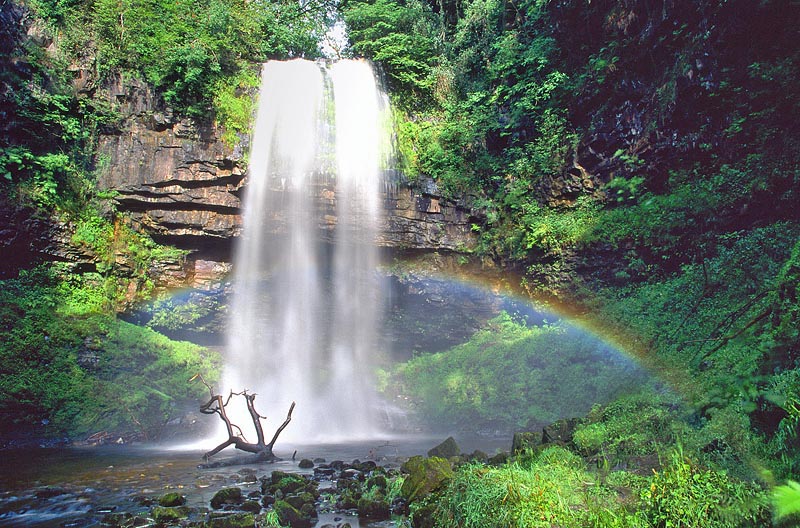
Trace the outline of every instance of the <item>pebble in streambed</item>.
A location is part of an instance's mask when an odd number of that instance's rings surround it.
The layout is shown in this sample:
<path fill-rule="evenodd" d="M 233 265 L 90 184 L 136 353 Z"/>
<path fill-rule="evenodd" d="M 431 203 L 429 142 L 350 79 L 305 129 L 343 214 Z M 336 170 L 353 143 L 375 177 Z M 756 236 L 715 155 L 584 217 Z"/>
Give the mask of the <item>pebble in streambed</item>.
<path fill-rule="evenodd" d="M 303 460 L 301 473 L 274 470 L 267 476 L 259 476 L 255 469 L 245 467 L 230 475 L 211 474 L 197 480 L 193 489 L 171 491 L 158 497 L 152 496 L 149 501 L 140 500 L 139 504 L 148 504 L 149 510 L 145 512 L 113 512 L 104 516 L 101 525 L 113 528 L 131 528 L 144 526 L 226 528 L 265 526 L 268 519 L 277 517 L 281 525 L 296 528 L 345 528 L 385 521 L 393 514 L 407 514 L 407 507 L 402 500 L 389 501 L 386 497 L 390 483 L 400 475 L 399 470 L 381 467 L 371 461 L 346 463 L 342 461 L 327 463 L 323 459 Z M 209 493 L 208 487 L 216 490 L 208 502 L 208 508 L 189 506 L 197 503 L 192 491 Z"/>

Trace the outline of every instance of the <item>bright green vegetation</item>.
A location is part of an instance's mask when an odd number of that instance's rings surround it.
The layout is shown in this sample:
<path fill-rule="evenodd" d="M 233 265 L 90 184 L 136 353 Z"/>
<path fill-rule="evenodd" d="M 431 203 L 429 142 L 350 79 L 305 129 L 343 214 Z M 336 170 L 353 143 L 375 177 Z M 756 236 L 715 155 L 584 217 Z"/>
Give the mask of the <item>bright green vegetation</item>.
<path fill-rule="evenodd" d="M 774 460 L 780 460 L 784 471 L 794 472 L 798 454 L 794 446 L 797 418 L 795 406 L 798 375 L 787 349 L 796 339 L 796 329 L 788 329 L 780 323 L 789 319 L 796 304 L 783 293 L 787 288 L 796 288 L 796 283 L 787 282 L 787 277 L 796 266 L 798 227 L 782 224 L 775 224 L 746 232 L 732 233 L 719 243 L 717 255 L 700 264 L 686 265 L 677 273 L 659 280 L 651 280 L 623 287 L 606 287 L 600 291 L 602 310 L 617 324 L 623 323 L 636 334 L 647 340 L 649 347 L 657 352 L 657 360 L 669 370 L 678 374 L 674 381 L 697 408 L 703 422 L 714 423 L 730 431 L 719 431 L 728 441 L 738 442 L 750 437 L 748 424 L 761 430 Z"/>
<path fill-rule="evenodd" d="M 658 5 L 642 1 L 497 2 L 493 0 L 392 2 L 348 1 L 344 14 L 353 27 L 353 49 L 383 62 L 397 107 L 399 151 L 408 177 L 431 177 L 442 191 L 483 211 L 484 217 L 472 227 L 480 238 L 479 253 L 524 270 L 522 285 L 534 296 L 567 299 L 584 305 L 598 324 L 626 336 L 650 366 L 683 400 L 670 402 L 665 395 L 622 399 L 590 412 L 574 441 L 581 456 L 598 456 L 613 466 L 649 457 L 659 460 L 658 476 L 648 475 L 659 497 L 640 494 L 632 507 L 649 513 L 633 520 L 593 521 L 599 526 L 712 526 L 769 524 L 769 519 L 726 517 L 732 504 L 721 497 L 742 497 L 737 479 L 772 484 L 797 481 L 800 458 L 799 349 L 800 229 L 798 219 L 800 98 L 792 86 L 800 71 L 796 26 L 785 3 L 772 1 L 686 2 Z M 435 385 L 430 379 L 451 380 L 456 392 L 441 385 L 428 393 L 425 404 L 434 414 L 460 398 L 489 415 L 494 403 L 484 387 L 504 387 L 508 370 L 483 374 L 477 391 L 463 368 L 443 355 L 417 358 L 396 370 L 411 373 L 409 384 L 422 390 Z M 778 513 L 796 511 L 796 490 L 789 483 L 777 488 Z M 417 43 L 386 58 L 379 56 L 380 44 L 406 39 Z M 668 456 L 680 442 L 690 463 Z M 411 12 L 422 13 L 416 26 L 404 22 Z M 451 351 L 469 365 L 465 347 Z M 414 365 L 424 365 L 436 374 L 429 375 Z M 437 53 L 419 60 L 423 49 Z"/>
<path fill-rule="evenodd" d="M 252 64 L 272 58 L 307 55 L 318 56 L 317 44 L 324 30 L 326 9 L 323 3 L 303 5 L 292 2 L 248 2 L 237 0 L 155 1 L 78 0 L 69 2 L 36 0 L 31 5 L 58 38 L 60 51 L 68 59 L 77 59 L 96 70 L 101 78 L 122 73 L 141 76 L 161 92 L 166 103 L 183 114 L 206 119 L 216 98 L 223 97 L 234 79 Z M 93 48 L 86 49 L 87 42 L 93 42 Z"/>
<path fill-rule="evenodd" d="M 644 381 L 644 373 L 629 360 L 598 340 L 584 333 L 557 325 L 529 328 L 505 314 L 489 322 L 487 328 L 475 334 L 468 342 L 441 353 L 420 355 L 384 374 L 385 383 L 384 392 L 409 396 L 427 420 L 440 426 L 450 427 L 468 423 L 472 427 L 484 424 L 511 429 L 550 423 L 560 418 L 585 414 L 594 402 L 607 402 Z"/>
<path fill-rule="evenodd" d="M 524 453 L 511 462 L 499 466 L 469 465 L 461 467 L 445 489 L 431 500 L 434 505 L 429 526 L 474 528 L 481 527 L 522 527 L 587 526 L 600 528 L 677 526 L 714 527 L 759 526 L 770 521 L 764 492 L 753 486 L 730 478 L 723 473 L 702 467 L 677 451 L 670 455 L 662 470 L 647 476 L 621 471 L 601 473 L 588 471 L 584 460 L 563 447 L 548 447 L 540 451 Z"/>
<path fill-rule="evenodd" d="M 103 278 L 98 274 L 59 276 L 56 266 L 23 272 L 18 279 L 5 280 L 0 291 L 0 331 L 3 337 L 0 357 L 4 366 L 0 376 L 0 410 L 3 414 L 6 431 L 34 429 L 50 433 L 82 435 L 103 431 L 135 433 L 146 438 L 155 433 L 168 421 L 197 406 L 205 391 L 204 387 L 188 383 L 189 378 L 200 371 L 214 380 L 219 369 L 219 358 L 209 350 L 186 342 L 174 342 L 155 332 L 116 319 L 107 309 L 108 297 Z"/>

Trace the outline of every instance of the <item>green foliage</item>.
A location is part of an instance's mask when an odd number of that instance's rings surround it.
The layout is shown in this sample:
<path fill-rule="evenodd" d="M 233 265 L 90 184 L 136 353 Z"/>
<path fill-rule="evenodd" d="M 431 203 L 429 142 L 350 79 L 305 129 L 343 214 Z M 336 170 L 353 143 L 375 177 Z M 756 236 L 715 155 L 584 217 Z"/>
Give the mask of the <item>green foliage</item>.
<path fill-rule="evenodd" d="M 722 443 L 741 453 L 762 453 L 771 468 L 781 474 L 791 474 L 797 466 L 798 455 L 796 438 L 798 421 L 795 402 L 799 377 L 790 352 L 795 345 L 793 324 L 781 326 L 781 314 L 792 313 L 797 303 L 791 296 L 779 293 L 790 268 L 798 234 L 796 224 L 774 224 L 762 228 L 734 232 L 716 238 L 713 254 L 666 277 L 648 276 L 646 264 L 641 263 L 639 283 L 601 289 L 601 309 L 607 321 L 626 327 L 654 351 L 653 359 L 674 385 L 699 410 L 698 441 Z M 730 469 L 738 465 L 734 458 L 725 463 Z M 776 328 L 787 328 L 788 335 L 783 338 Z M 759 447 L 758 434 L 767 434 Z M 758 365 L 770 364 L 769 370 Z"/>
<path fill-rule="evenodd" d="M 270 510 L 263 514 L 261 522 L 265 528 L 284 528 L 285 525 L 281 524 L 281 522 L 277 512 L 273 510 Z"/>
<path fill-rule="evenodd" d="M 97 427 L 102 424 L 111 429 L 119 429 L 134 424 L 136 429 L 144 433 L 158 432 L 159 428 L 188 408 L 196 407 L 196 403 L 204 398 L 206 388 L 187 382 L 198 371 L 212 380 L 216 379 L 220 366 L 219 359 L 201 347 L 190 343 L 173 341 L 151 330 L 118 320 L 102 338 L 102 348 L 94 375 L 97 379 L 98 398 L 93 409 L 90 405 L 84 406 L 81 418 L 84 427 Z"/>
<path fill-rule="evenodd" d="M 654 475 L 649 488 L 642 490 L 641 495 L 644 516 L 649 526 L 661 527 L 684 526 L 732 528 L 744 525 L 756 526 L 768 524 L 768 514 L 764 492 L 752 486 L 732 480 L 720 471 L 702 468 L 683 456 L 682 451 L 678 450 L 673 453 L 669 464 Z"/>
<path fill-rule="evenodd" d="M 112 246 L 114 242 L 114 228 L 112 224 L 95 213 L 96 214 L 85 214 L 83 218 L 79 219 L 72 236 L 72 243 L 80 246 L 84 246 L 90 250 L 95 254 L 107 259 L 112 255 Z"/>
<path fill-rule="evenodd" d="M 4 416 L 4 429 L 37 427 L 50 434 L 82 435 L 100 430 L 134 430 L 145 435 L 157 434 L 160 427 L 203 397 L 203 391 L 186 381 L 195 373 L 202 372 L 209 379 L 216 379 L 220 362 L 213 353 L 195 345 L 174 342 L 155 332 L 117 320 L 107 312 L 108 297 L 102 278 L 89 274 L 61 279 L 51 269 L 39 268 L 21 273 L 18 279 L 4 280 L 0 292 L 0 360 L 4 365 L 0 378 L 0 411 Z"/>
<path fill-rule="evenodd" d="M 489 322 L 488 329 L 477 332 L 468 342 L 441 353 L 422 355 L 396 367 L 388 388 L 390 392 L 407 395 L 416 400 L 423 415 L 433 423 L 497 423 L 513 427 L 524 426 L 530 422 L 545 423 L 586 412 L 591 402 L 611 400 L 641 379 L 642 373 L 616 351 L 583 333 L 568 330 L 558 325 L 528 328 L 505 314 Z M 576 384 L 565 380 L 582 380 Z"/>
<path fill-rule="evenodd" d="M 717 470 L 703 468 L 684 457 L 680 451 L 672 455 L 668 464 L 648 478 L 624 471 L 614 471 L 604 476 L 588 471 L 583 460 L 563 447 L 548 447 L 538 453 L 527 453 L 502 466 L 467 465 L 460 468 L 445 490 L 432 500 L 432 525 L 444 527 L 547 527 L 556 526 L 627 527 L 646 528 L 680 526 L 700 528 L 748 526 L 762 526 L 769 522 L 766 494 L 757 486 L 736 480 Z M 431 508 L 412 505 L 415 523 L 430 512 Z"/>
<path fill-rule="evenodd" d="M 216 302 L 203 304 L 188 302 L 179 303 L 170 298 L 166 298 L 153 303 L 151 310 L 152 310 L 153 316 L 147 324 L 147 326 L 163 332 L 180 330 L 190 328 L 197 330 L 201 330 L 203 321 L 208 318 L 213 317 L 213 310 L 221 309 Z"/>
<path fill-rule="evenodd" d="M 213 104 L 216 111 L 217 122 L 224 128 L 222 139 L 231 149 L 239 142 L 241 136 L 248 133 L 252 124 L 255 107 L 252 92 L 258 85 L 259 78 L 252 69 L 243 68 L 237 75 L 220 80 L 214 88 L 214 97 Z"/>
<path fill-rule="evenodd" d="M 417 97 L 430 93 L 436 80 L 434 69 L 436 61 L 435 18 L 429 6 L 419 0 L 400 2 L 393 0 L 372 0 L 367 2 L 357 1 L 347 2 L 345 6 L 344 17 L 347 24 L 354 51 L 362 56 L 382 63 L 393 87 L 400 93 L 407 90 Z M 408 104 L 413 104 L 409 96 Z"/>
<path fill-rule="evenodd" d="M 649 392 L 640 393 L 622 397 L 606 405 L 595 405 L 574 433 L 574 443 L 581 452 L 587 455 L 601 455 L 611 466 L 635 457 L 656 456 L 662 449 L 672 445 L 687 434 L 687 426 L 677 411 L 678 407 L 676 402 Z"/>
<path fill-rule="evenodd" d="M 800 484 L 790 480 L 784 485 L 776 486 L 772 493 L 775 515 L 778 520 L 788 517 L 796 516 L 800 514 Z"/>
<path fill-rule="evenodd" d="M 616 526 L 627 526 L 613 519 L 626 515 L 612 490 L 595 484 L 594 477 L 585 470 L 582 459 L 561 447 L 549 447 L 538 455 L 499 467 L 467 466 L 460 469 L 438 501 L 434 516 L 435 526 L 444 528 L 451 527 L 475 528 L 486 527 Z"/>
<path fill-rule="evenodd" d="M 224 97 L 229 86 L 238 84 L 247 68 L 241 61 L 262 61 L 272 58 L 304 55 L 317 56 L 317 38 L 322 34 L 327 13 L 323 3 L 303 6 L 290 2 L 244 2 L 240 0 L 201 0 L 182 2 L 123 0 L 96 0 L 92 28 L 97 38 L 99 71 L 106 74 L 121 70 L 138 74 L 161 90 L 167 103 L 179 111 L 198 118 L 206 117 L 215 98 Z"/>
<path fill-rule="evenodd" d="M 542 206 L 531 197 L 530 190 L 524 180 L 516 180 L 507 184 L 503 204 L 503 209 L 490 216 L 490 229 L 483 233 L 481 241 L 483 246 L 499 249 L 513 258 L 522 259 L 531 253 L 542 255 L 558 255 L 585 241 L 595 229 L 599 214 L 596 202 L 586 198 L 580 198 L 574 206 L 560 210 Z"/>
<path fill-rule="evenodd" d="M 392 83 L 393 95 L 402 110 L 398 130 L 402 166 L 412 180 L 421 174 L 434 177 L 444 193 L 452 196 L 493 194 L 498 189 L 498 200 L 504 199 L 503 180 L 496 175 L 502 172 L 529 182 L 561 171 L 576 140 L 563 112 L 553 104 L 567 81 L 567 76 L 555 68 L 552 58 L 557 49 L 547 27 L 547 17 L 542 3 L 532 2 L 520 7 L 520 17 L 512 24 L 504 25 L 504 4 L 493 1 L 473 1 L 454 7 L 454 14 L 444 5 L 430 6 L 418 1 L 403 4 L 381 1 L 348 3 L 345 11 L 354 50 L 383 64 Z"/>

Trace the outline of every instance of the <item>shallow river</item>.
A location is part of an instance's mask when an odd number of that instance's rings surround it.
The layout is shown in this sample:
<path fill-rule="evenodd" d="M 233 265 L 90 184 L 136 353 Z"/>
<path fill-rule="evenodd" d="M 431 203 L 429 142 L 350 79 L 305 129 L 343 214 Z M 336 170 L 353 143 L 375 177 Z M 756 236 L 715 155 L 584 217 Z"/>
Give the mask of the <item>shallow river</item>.
<path fill-rule="evenodd" d="M 77 528 L 99 526 L 102 518 L 109 512 L 147 513 L 150 506 L 139 504 L 146 498 L 157 498 L 168 491 L 179 491 L 186 496 L 188 506 L 208 509 L 210 499 L 219 488 L 235 485 L 241 487 L 245 494 L 260 487 L 260 483 L 246 476 L 254 470 L 257 477 L 269 476 L 274 469 L 309 474 L 314 470 L 302 470 L 297 465 L 302 458 L 322 458 L 328 461 L 376 460 L 380 465 L 397 466 L 407 457 L 424 453 L 445 438 L 406 437 L 387 440 L 331 445 L 291 446 L 282 450 L 276 445 L 276 454 L 285 460 L 272 463 L 263 462 L 215 468 L 199 468 L 204 450 L 199 447 L 183 447 L 111 446 L 78 448 L 9 450 L 0 451 L 0 526 L 48 528 L 52 527 Z M 392 522 L 360 524 L 356 515 L 330 511 L 322 508 L 317 526 L 349 522 L 353 528 L 372 528 L 393 526 Z M 457 439 L 464 453 L 480 449 L 490 454 L 510 447 L 510 438 Z M 214 459 L 241 458 L 241 454 L 229 448 Z"/>

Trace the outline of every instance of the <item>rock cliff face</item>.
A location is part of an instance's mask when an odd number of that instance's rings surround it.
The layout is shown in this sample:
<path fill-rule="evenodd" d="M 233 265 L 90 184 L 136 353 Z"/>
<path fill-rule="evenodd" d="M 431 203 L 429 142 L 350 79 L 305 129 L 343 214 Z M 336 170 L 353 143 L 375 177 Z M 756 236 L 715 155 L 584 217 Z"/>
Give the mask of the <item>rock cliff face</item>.
<path fill-rule="evenodd" d="M 430 249 L 458 251 L 473 248 L 477 240 L 471 228 L 472 224 L 477 222 L 473 211 L 461 204 L 441 196 L 432 180 L 425 179 L 412 185 L 397 186 L 384 192 L 387 211 L 386 222 L 382 227 L 379 242 L 381 246 L 409 249 Z"/>
<path fill-rule="evenodd" d="M 233 150 L 220 140 L 221 134 L 211 123 L 202 124 L 174 117 L 145 84 L 139 81 L 117 79 L 104 89 L 104 95 L 122 116 L 120 124 L 102 136 L 99 148 L 100 165 L 105 167 L 98 182 L 102 189 L 114 192 L 116 205 L 157 240 L 191 250 L 193 255 L 188 264 L 230 261 L 233 242 L 242 232 L 241 200 L 246 183 L 246 162 L 243 154 L 248 148 L 247 137 Z M 388 184 L 383 195 L 386 213 L 378 242 L 380 246 L 408 249 L 461 250 L 473 247 L 476 240 L 470 228 L 475 219 L 468 208 L 440 196 L 432 181 L 420 181 L 412 185 Z M 336 223 L 334 191 L 320 192 L 321 238 L 328 237 Z"/>
<path fill-rule="evenodd" d="M 101 137 L 99 148 L 99 163 L 106 166 L 99 181 L 101 188 L 117 192 L 115 199 L 120 209 L 127 212 L 158 240 L 196 251 L 202 255 L 228 255 L 231 240 L 241 231 L 240 198 L 244 177 L 242 148 L 230 149 L 220 139 L 216 129 L 211 124 L 198 124 L 189 119 L 174 117 L 145 84 L 139 81 L 118 79 L 103 90 L 111 105 L 124 116 L 119 126 Z"/>

